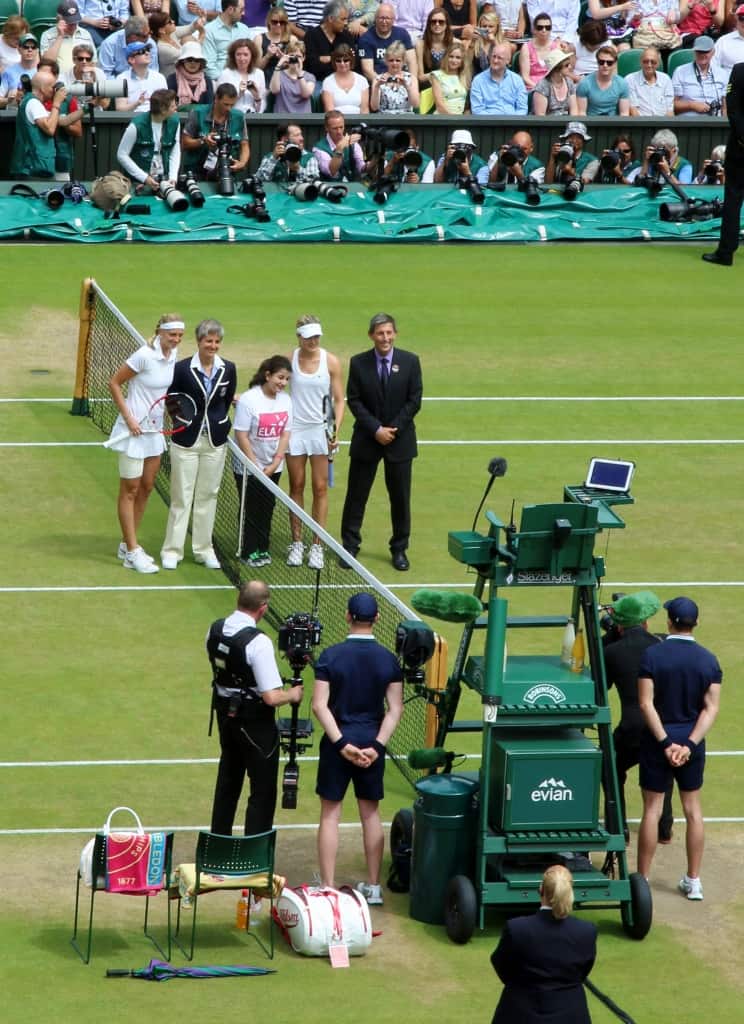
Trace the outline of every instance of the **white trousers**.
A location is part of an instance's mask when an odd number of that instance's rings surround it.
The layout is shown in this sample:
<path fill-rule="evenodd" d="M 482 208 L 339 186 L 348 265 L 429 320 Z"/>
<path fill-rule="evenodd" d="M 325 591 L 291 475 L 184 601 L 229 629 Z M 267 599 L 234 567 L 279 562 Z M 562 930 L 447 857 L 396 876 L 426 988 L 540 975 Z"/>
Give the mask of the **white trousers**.
<path fill-rule="evenodd" d="M 174 555 L 179 561 L 183 558 L 186 533 L 193 503 L 192 534 L 192 549 L 195 556 L 205 556 L 212 551 L 212 536 L 218 494 L 222 478 L 227 445 L 212 448 L 206 434 L 201 434 L 194 445 L 188 449 L 171 442 L 170 449 L 171 471 L 171 499 L 165 539 L 160 555 Z"/>

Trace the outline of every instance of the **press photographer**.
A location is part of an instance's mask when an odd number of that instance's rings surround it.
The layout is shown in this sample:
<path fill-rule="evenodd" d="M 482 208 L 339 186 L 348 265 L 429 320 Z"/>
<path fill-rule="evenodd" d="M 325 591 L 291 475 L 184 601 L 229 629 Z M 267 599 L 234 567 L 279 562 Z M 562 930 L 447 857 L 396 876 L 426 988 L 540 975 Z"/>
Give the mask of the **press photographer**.
<path fill-rule="evenodd" d="M 565 196 L 567 189 L 577 195 L 583 188 L 584 184 L 592 182 L 599 168 L 599 159 L 594 155 L 584 150 L 584 143 L 591 140 L 584 122 L 573 121 L 568 124 L 566 130 L 552 146 L 545 172 L 545 184 L 562 184 Z"/>
<path fill-rule="evenodd" d="M 150 98 L 150 113 L 136 115 L 125 130 L 117 151 L 117 159 L 125 173 L 142 188 L 146 186 L 154 192 L 158 190 L 163 179 L 175 185 L 178 175 L 181 156 L 176 94 L 170 90 L 156 90 Z"/>
<path fill-rule="evenodd" d="M 360 143 L 361 136 L 358 132 L 347 133 L 344 115 L 335 109 L 326 113 L 324 119 L 325 136 L 316 143 L 313 152 L 319 166 L 321 178 L 326 181 L 356 181 L 360 180 L 366 168 L 366 162 Z"/>
<path fill-rule="evenodd" d="M 409 184 L 430 183 L 434 182 L 434 163 L 431 157 L 419 148 L 415 132 L 408 128 L 408 143 L 406 147 L 395 150 L 388 150 L 385 155 L 384 176 L 392 178 L 396 182 Z"/>
<path fill-rule="evenodd" d="M 316 665 L 312 705 L 313 711 L 324 731 L 320 746 L 316 791 L 321 803 L 318 837 L 318 859 L 322 885 L 334 887 L 339 825 L 343 800 L 349 784 L 353 783 L 359 811 L 367 869 L 367 880 L 356 885 L 371 906 L 383 904 L 380 876 L 384 842 L 378 803 L 384 794 L 383 782 L 386 745 L 395 731 L 403 712 L 402 669 L 395 656 L 374 639 L 373 631 L 378 618 L 378 606 L 373 594 L 359 593 L 349 598 L 346 615 L 349 632 L 346 640 L 323 651 Z"/>
<path fill-rule="evenodd" d="M 260 580 L 244 582 L 239 591 L 236 612 L 212 624 L 207 636 L 206 647 L 213 673 L 213 709 L 217 714 L 221 751 L 212 812 L 211 832 L 230 836 L 245 776 L 249 778 L 250 792 L 246 808 L 244 832 L 248 836 L 272 829 L 276 804 L 279 751 L 279 736 L 275 720 L 275 707 L 300 703 L 304 692 L 301 683 L 284 690 L 271 640 L 256 627 L 266 613 L 270 598 L 269 588 Z"/>
<path fill-rule="evenodd" d="M 57 82 L 55 74 L 48 68 L 41 68 L 30 81 L 30 91 L 25 92 L 20 104 L 16 121 L 16 134 L 10 164 L 10 176 L 17 178 L 52 178 L 59 175 L 58 180 L 69 180 L 67 170 L 57 170 L 57 137 L 62 143 L 65 127 L 69 127 L 69 119 L 74 117 L 76 124 L 82 118 L 82 111 L 78 110 L 73 114 L 65 114 L 64 109 L 67 93 L 63 85 Z M 68 126 L 63 126 L 62 121 L 68 118 Z"/>
<path fill-rule="evenodd" d="M 510 141 L 502 145 L 498 151 L 491 154 L 488 164 L 489 168 L 488 184 L 491 189 L 504 189 L 507 184 L 515 185 L 525 193 L 528 202 L 534 203 L 539 202 L 538 186 L 543 183 L 545 175 L 544 165 L 533 155 L 534 146 L 531 134 L 523 130 L 514 133 Z"/>
<path fill-rule="evenodd" d="M 288 183 L 312 182 L 321 177 L 317 161 L 311 152 L 305 149 L 303 132 L 299 125 L 291 124 L 280 124 L 277 128 L 277 139 L 272 151 L 263 157 L 255 176 L 260 181 L 272 181 L 279 184 Z"/>
<path fill-rule="evenodd" d="M 473 179 L 482 185 L 486 185 L 488 178 L 488 168 L 486 163 L 476 151 L 476 147 L 470 130 L 465 129 L 457 129 L 452 132 L 450 141 L 444 154 L 440 155 L 434 174 L 434 182 L 458 185 L 463 179 Z"/>
<path fill-rule="evenodd" d="M 640 162 L 634 159 L 634 152 L 632 140 L 627 134 L 621 134 L 614 139 L 611 148 L 604 150 L 600 159 L 600 165 L 594 180 L 596 184 L 612 185 L 610 184 L 631 185 L 640 171 Z"/>
<path fill-rule="evenodd" d="M 197 105 L 189 114 L 182 130 L 181 145 L 184 155 L 184 169 L 200 179 L 221 181 L 226 170 L 231 175 L 238 174 L 245 169 L 250 158 L 250 151 L 244 115 L 234 109 L 238 96 L 237 91 L 231 83 L 224 83 L 217 88 L 213 105 Z M 220 171 L 220 160 L 222 156 L 222 175 Z M 221 189 L 222 194 L 232 194 Z"/>
<path fill-rule="evenodd" d="M 672 183 L 679 184 L 691 184 L 693 176 L 693 165 L 679 154 L 677 139 L 676 135 L 670 129 L 660 129 L 652 137 L 645 149 L 640 172 L 636 181 L 636 185 L 645 179 L 659 178 L 660 175 L 667 175 Z"/>
<path fill-rule="evenodd" d="M 694 179 L 694 184 L 705 185 L 725 185 L 725 171 L 726 145 L 717 145 L 711 152 L 711 156 L 705 159 L 699 173 Z"/>

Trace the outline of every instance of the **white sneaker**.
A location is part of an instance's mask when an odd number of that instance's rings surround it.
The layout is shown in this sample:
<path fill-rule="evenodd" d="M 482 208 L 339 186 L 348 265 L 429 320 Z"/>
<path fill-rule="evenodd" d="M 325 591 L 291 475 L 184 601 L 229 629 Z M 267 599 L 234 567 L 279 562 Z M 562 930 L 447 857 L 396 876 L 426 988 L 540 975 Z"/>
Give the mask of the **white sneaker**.
<path fill-rule="evenodd" d="M 367 904 L 371 906 L 378 905 L 383 905 L 383 898 L 380 884 L 375 885 L 367 882 L 359 882 L 354 888 L 365 897 Z"/>
<path fill-rule="evenodd" d="M 176 570 L 178 566 L 178 560 L 177 556 L 171 553 L 166 554 L 161 554 L 161 565 L 164 570 Z"/>
<path fill-rule="evenodd" d="M 689 878 L 686 874 L 679 882 L 678 887 L 679 891 L 685 895 L 688 900 L 702 901 L 704 897 L 700 878 Z"/>
<path fill-rule="evenodd" d="M 144 551 L 141 547 L 137 547 L 134 551 L 128 551 L 123 562 L 124 569 L 132 569 L 140 573 L 148 574 L 157 573 L 159 568 L 149 556 Z"/>
<path fill-rule="evenodd" d="M 127 548 L 126 543 L 122 541 L 118 547 L 117 554 L 117 558 L 122 561 L 124 561 L 126 557 L 127 553 Z M 148 554 L 143 550 L 144 557 L 151 562 L 155 562 L 154 561 L 153 557 Z"/>
<path fill-rule="evenodd" d="M 304 544 L 300 541 L 294 541 L 289 546 L 286 564 L 291 567 L 297 567 L 302 566 L 304 550 Z"/>
<path fill-rule="evenodd" d="M 322 545 L 315 543 L 310 547 L 307 565 L 312 569 L 320 570 L 324 568 L 324 555 Z"/>
<path fill-rule="evenodd" d="M 196 562 L 203 565 L 208 569 L 217 570 L 221 569 L 221 565 L 213 550 L 209 550 L 206 554 L 194 556 Z"/>

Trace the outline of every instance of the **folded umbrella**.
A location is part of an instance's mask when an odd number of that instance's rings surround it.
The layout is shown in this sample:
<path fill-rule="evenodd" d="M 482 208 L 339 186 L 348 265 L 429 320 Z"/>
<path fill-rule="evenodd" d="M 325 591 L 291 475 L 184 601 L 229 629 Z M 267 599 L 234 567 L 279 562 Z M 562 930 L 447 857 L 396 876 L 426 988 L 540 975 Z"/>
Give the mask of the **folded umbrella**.
<path fill-rule="evenodd" d="M 156 959 L 152 959 L 146 967 L 137 969 L 108 969 L 105 977 L 130 977 L 153 981 L 163 981 L 178 977 L 199 978 L 209 978 L 233 976 L 255 976 L 276 973 L 275 969 L 243 965 L 181 966 L 177 967 L 167 962 Z"/>

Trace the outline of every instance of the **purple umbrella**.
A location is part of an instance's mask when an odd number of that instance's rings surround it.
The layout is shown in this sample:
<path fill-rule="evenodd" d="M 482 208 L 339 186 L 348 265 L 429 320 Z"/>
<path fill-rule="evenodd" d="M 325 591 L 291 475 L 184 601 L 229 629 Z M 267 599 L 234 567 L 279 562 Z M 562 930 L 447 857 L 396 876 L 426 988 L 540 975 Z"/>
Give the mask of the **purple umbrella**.
<path fill-rule="evenodd" d="M 146 967 L 138 969 L 108 969 L 105 977 L 127 977 L 138 978 L 151 981 L 164 981 L 177 977 L 200 978 L 209 978 L 233 976 L 255 976 L 276 973 L 275 970 L 261 967 L 237 965 L 229 965 L 225 966 L 213 965 L 204 967 L 192 966 L 176 967 L 167 962 L 156 959 L 152 959 Z"/>

